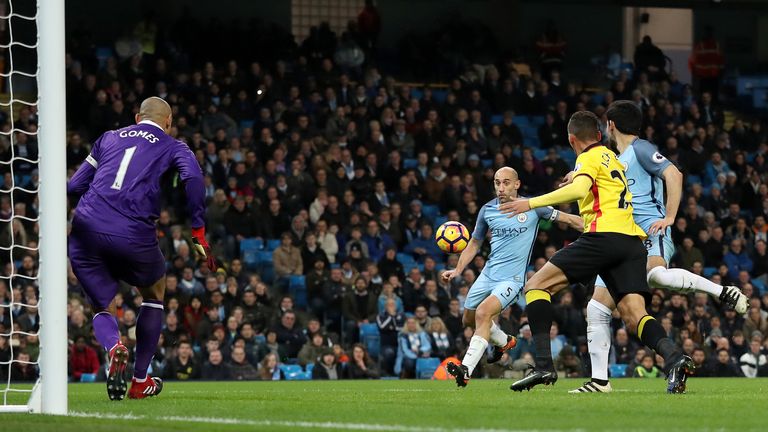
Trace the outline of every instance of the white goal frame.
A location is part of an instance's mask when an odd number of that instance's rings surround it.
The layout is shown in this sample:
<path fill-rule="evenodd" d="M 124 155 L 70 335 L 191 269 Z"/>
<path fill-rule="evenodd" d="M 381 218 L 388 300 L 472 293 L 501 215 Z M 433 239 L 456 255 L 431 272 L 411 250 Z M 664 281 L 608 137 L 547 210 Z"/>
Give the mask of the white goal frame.
<path fill-rule="evenodd" d="M 37 81 L 38 85 L 39 135 L 40 209 L 39 274 L 40 300 L 40 354 L 39 358 L 40 378 L 36 384 L 26 405 L 0 405 L 0 412 L 27 412 L 60 415 L 66 415 L 68 411 L 67 379 L 68 375 L 67 296 L 67 214 L 66 176 L 65 31 L 65 0 L 37 0 L 38 58 Z"/>

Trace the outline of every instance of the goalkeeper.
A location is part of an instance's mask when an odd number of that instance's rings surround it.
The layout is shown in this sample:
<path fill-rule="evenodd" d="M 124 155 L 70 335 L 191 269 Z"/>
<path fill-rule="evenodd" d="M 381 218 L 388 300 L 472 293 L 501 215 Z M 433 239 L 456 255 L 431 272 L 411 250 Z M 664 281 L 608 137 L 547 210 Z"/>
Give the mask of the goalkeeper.
<path fill-rule="evenodd" d="M 210 269 L 215 270 L 216 266 L 205 238 L 204 217 L 204 186 L 202 172 L 192 152 L 186 144 L 167 135 L 172 123 L 172 108 L 157 96 L 142 101 L 135 125 L 105 133 L 94 143 L 90 153 L 68 183 L 68 194 L 82 196 L 75 210 L 68 248 L 72 269 L 83 287 L 94 309 L 93 327 L 96 338 L 109 354 L 107 374 L 107 392 L 110 400 L 123 400 L 127 390 L 125 372 L 129 356 L 128 349 L 121 343 L 117 320 L 110 310 L 120 280 L 138 287 L 143 299 L 137 321 L 135 366 L 129 397 L 138 399 L 158 395 L 162 389 L 162 380 L 147 376 L 147 370 L 156 348 L 164 319 L 165 261 L 158 244 L 155 225 L 159 212 L 160 177 L 171 168 L 177 170 L 185 187 L 195 247 Z"/>

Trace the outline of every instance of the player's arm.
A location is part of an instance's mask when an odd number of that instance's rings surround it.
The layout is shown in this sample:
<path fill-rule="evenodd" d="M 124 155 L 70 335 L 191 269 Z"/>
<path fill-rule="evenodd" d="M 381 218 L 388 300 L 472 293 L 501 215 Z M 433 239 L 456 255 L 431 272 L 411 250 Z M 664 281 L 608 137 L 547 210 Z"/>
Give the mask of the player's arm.
<path fill-rule="evenodd" d="M 584 230 L 584 224 L 583 219 L 579 216 L 561 212 L 558 211 L 557 216 L 555 220 L 559 222 L 567 223 L 570 228 L 580 231 Z"/>
<path fill-rule="evenodd" d="M 100 157 L 102 142 L 108 135 L 111 132 L 106 132 L 99 137 L 94 143 L 89 154 L 67 184 L 67 193 L 73 195 L 82 195 L 87 191 L 95 175 L 98 165 L 98 161 Z"/>
<path fill-rule="evenodd" d="M 193 242 L 195 248 L 202 258 L 206 259 L 209 270 L 216 271 L 217 267 L 216 262 L 212 254 L 209 246 L 205 238 L 205 222 L 204 218 L 205 210 L 205 187 L 202 171 L 194 155 L 188 147 L 184 144 L 179 144 L 185 146 L 176 151 L 173 160 L 173 166 L 178 170 L 180 179 L 184 185 L 187 199 L 187 207 L 191 222 Z"/>
<path fill-rule="evenodd" d="M 499 209 L 502 214 L 507 214 L 510 218 L 516 214 L 525 212 L 533 208 L 552 206 L 575 201 L 580 200 L 588 194 L 593 183 L 592 179 L 589 175 L 578 173 L 571 183 L 561 188 L 547 194 L 528 199 L 514 199 L 501 205 Z"/>
<path fill-rule="evenodd" d="M 668 167 L 662 172 L 661 177 L 664 180 L 666 192 L 666 201 L 665 205 L 666 211 L 666 217 L 663 219 L 652 224 L 648 234 L 655 234 L 659 232 L 664 232 L 666 228 L 674 224 L 682 197 L 683 179 L 683 175 L 675 165 L 670 163 Z"/>
<path fill-rule="evenodd" d="M 87 161 L 82 163 L 70 180 L 67 185 L 67 194 L 74 195 L 82 195 L 87 191 L 96 173 L 96 167 Z"/>
<path fill-rule="evenodd" d="M 636 157 L 638 162 L 649 175 L 662 178 L 664 180 L 666 188 L 666 217 L 653 223 L 650 228 L 648 234 L 656 234 L 660 232 L 664 232 L 666 228 L 674 224 L 675 220 L 682 196 L 683 176 L 676 166 L 657 151 L 657 147 L 646 141 L 639 141 L 634 146 Z"/>

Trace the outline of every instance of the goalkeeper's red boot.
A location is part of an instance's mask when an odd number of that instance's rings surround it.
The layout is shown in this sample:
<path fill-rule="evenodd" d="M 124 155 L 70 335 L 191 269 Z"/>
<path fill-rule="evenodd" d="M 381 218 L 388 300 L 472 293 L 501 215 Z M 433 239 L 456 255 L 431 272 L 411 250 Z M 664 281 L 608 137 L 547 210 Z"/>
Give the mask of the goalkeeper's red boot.
<path fill-rule="evenodd" d="M 137 382 L 135 378 L 132 381 L 131 387 L 128 393 L 128 397 L 131 399 L 142 399 L 159 395 L 163 387 L 163 383 L 160 378 L 150 377 L 149 374 L 144 382 Z"/>
<path fill-rule="evenodd" d="M 122 343 L 118 342 L 110 351 L 109 356 L 109 362 L 107 372 L 107 392 L 110 400 L 123 400 L 127 390 L 127 385 L 125 377 L 125 372 L 129 357 L 129 351 Z"/>

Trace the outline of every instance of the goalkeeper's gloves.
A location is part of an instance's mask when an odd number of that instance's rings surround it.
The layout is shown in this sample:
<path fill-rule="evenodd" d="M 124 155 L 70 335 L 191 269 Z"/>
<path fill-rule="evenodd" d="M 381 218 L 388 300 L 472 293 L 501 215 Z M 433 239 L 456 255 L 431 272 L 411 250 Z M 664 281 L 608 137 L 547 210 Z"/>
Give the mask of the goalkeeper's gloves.
<path fill-rule="evenodd" d="M 208 267 L 211 272 L 217 271 L 217 266 L 216 261 L 208 244 L 205 238 L 205 228 L 203 227 L 192 229 L 192 239 L 195 249 L 200 256 L 205 259 Z"/>

